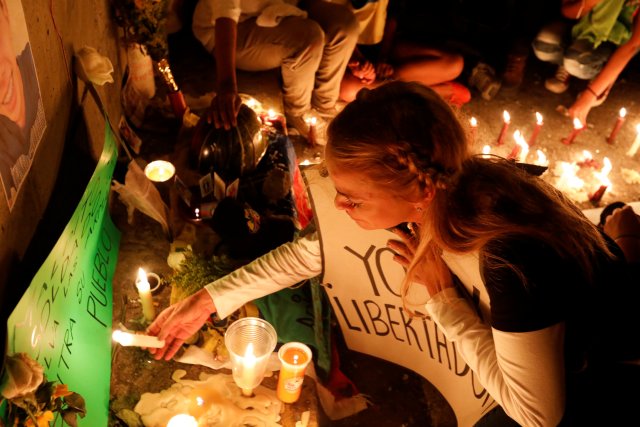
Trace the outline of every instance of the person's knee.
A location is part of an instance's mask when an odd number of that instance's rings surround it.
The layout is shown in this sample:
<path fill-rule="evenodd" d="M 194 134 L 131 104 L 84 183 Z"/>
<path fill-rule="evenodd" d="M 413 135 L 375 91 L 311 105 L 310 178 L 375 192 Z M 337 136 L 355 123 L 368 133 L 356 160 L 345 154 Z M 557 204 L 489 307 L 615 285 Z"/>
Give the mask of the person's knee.
<path fill-rule="evenodd" d="M 324 26 L 324 30 L 326 35 L 327 40 L 346 40 L 351 41 L 355 44 L 359 36 L 360 30 L 358 22 L 354 14 L 350 10 L 342 6 L 338 8 L 336 7 L 333 15 L 330 24 Z"/>
<path fill-rule="evenodd" d="M 322 52 L 325 41 L 325 33 L 318 23 L 310 19 L 301 19 L 300 25 L 297 25 L 294 30 L 290 31 L 290 42 L 294 47 L 296 52 L 300 52 L 309 49 L 312 51 Z"/>
<path fill-rule="evenodd" d="M 565 46 L 565 29 L 563 24 L 554 23 L 544 27 L 537 35 L 532 44 L 533 51 L 537 58 L 545 62 L 549 62 L 558 64 L 562 62 Z"/>
<path fill-rule="evenodd" d="M 594 78 L 598 75 L 602 68 L 603 64 L 583 63 L 577 59 L 573 58 L 565 57 L 563 61 L 563 65 L 569 74 L 580 79 L 586 80 L 590 80 Z"/>
<path fill-rule="evenodd" d="M 447 80 L 453 80 L 460 76 L 463 70 L 464 64 L 464 60 L 462 55 L 456 54 L 447 54 L 445 57 L 446 62 L 446 66 Z"/>

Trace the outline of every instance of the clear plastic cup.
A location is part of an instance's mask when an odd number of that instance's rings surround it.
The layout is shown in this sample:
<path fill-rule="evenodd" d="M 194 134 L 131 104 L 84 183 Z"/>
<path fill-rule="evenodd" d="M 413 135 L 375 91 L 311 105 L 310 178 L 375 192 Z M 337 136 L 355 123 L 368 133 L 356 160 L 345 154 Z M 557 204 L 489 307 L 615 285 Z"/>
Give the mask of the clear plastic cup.
<path fill-rule="evenodd" d="M 230 356 L 234 380 L 245 396 L 251 396 L 254 390 L 263 380 L 270 354 L 274 351 L 277 341 L 277 334 L 272 325 L 262 319 L 253 317 L 246 317 L 238 320 L 229 326 L 225 334 L 225 344 Z"/>
<path fill-rule="evenodd" d="M 281 364 L 277 388 L 277 396 L 283 403 L 295 403 L 299 398 L 302 390 L 302 386 L 307 365 L 312 359 L 312 353 L 309 347 L 302 343 L 298 342 L 291 342 L 285 344 L 279 349 L 278 354 Z"/>

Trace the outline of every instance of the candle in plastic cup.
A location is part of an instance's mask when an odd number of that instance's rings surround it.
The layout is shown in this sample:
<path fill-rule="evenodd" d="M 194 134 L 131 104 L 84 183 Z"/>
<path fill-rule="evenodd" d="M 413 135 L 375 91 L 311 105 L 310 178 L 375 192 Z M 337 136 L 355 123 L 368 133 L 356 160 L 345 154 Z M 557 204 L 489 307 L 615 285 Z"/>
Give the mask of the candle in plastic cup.
<path fill-rule="evenodd" d="M 277 387 L 277 396 L 283 403 L 294 403 L 299 399 L 302 389 L 302 385 L 306 368 L 308 364 L 312 359 L 312 354 L 310 348 L 304 344 L 297 342 L 290 342 L 282 346 L 278 352 L 278 356 L 280 360 L 281 364 Z"/>

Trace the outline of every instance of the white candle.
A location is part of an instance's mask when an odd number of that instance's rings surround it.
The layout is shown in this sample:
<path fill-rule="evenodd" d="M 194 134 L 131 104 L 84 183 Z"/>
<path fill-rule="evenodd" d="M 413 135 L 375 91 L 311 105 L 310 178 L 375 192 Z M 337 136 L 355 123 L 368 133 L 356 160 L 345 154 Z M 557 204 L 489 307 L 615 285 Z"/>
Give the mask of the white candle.
<path fill-rule="evenodd" d="M 168 180 L 175 175 L 175 168 L 173 164 L 167 161 L 161 160 L 157 160 L 151 162 L 145 167 L 144 172 L 148 179 L 155 182 L 164 182 Z"/>
<path fill-rule="evenodd" d="M 150 287 L 150 285 L 148 281 L 146 272 L 141 268 L 139 268 L 138 273 L 138 277 L 136 282 L 136 286 L 138 290 L 144 316 L 147 321 L 152 321 L 155 317 L 155 309 L 153 303 Z"/>
<path fill-rule="evenodd" d="M 115 330 L 112 334 L 112 339 L 116 342 L 123 346 L 130 346 L 150 348 L 160 348 L 164 347 L 165 342 L 161 340 L 154 336 L 145 335 L 141 334 L 136 334 L 119 330 Z"/>
<path fill-rule="evenodd" d="M 242 372 L 241 377 L 243 385 L 252 385 L 255 381 L 256 375 L 256 358 L 253 349 L 253 343 L 249 343 L 246 348 L 244 356 L 241 361 L 242 367 Z M 250 387 L 242 387 L 242 393 L 246 396 L 251 396 L 254 390 Z"/>
<path fill-rule="evenodd" d="M 636 130 L 637 134 L 635 139 L 633 143 L 626 154 L 629 156 L 633 157 L 636 153 L 640 147 L 640 124 L 636 124 Z"/>
<path fill-rule="evenodd" d="M 198 427 L 198 422 L 193 416 L 186 414 L 178 414 L 171 418 L 168 423 L 166 427 Z"/>

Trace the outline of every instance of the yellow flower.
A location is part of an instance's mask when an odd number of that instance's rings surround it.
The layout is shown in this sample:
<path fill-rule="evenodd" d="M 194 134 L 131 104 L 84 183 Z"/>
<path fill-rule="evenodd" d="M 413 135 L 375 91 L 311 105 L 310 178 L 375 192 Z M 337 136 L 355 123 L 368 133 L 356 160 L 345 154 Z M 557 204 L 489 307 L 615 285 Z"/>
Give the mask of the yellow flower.
<path fill-rule="evenodd" d="M 52 411 L 48 410 L 37 416 L 37 427 L 45 427 L 49 427 L 49 422 L 54 420 L 54 415 Z M 30 417 L 29 419 L 27 419 L 25 423 L 25 427 L 36 427 L 33 423 L 33 421 Z"/>
<path fill-rule="evenodd" d="M 68 390 L 68 386 L 65 384 L 57 384 L 52 394 L 52 399 L 55 399 L 59 397 L 66 397 L 72 394 L 73 394 L 73 392 Z"/>

